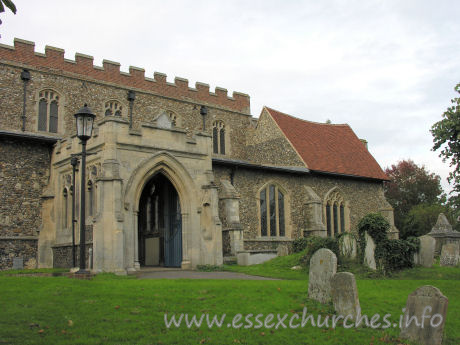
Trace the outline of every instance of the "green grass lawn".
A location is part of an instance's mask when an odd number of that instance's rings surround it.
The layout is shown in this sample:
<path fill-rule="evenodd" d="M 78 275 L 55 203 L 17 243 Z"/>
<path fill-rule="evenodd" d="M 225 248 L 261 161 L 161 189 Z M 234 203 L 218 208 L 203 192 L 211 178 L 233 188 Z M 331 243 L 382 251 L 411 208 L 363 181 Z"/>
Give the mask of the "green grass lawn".
<path fill-rule="evenodd" d="M 264 319 L 269 313 L 278 314 L 288 314 L 288 320 L 295 313 L 301 314 L 304 307 L 316 317 L 320 314 L 324 317 L 333 313 L 332 307 L 307 300 L 308 273 L 283 269 L 283 261 L 286 267 L 295 261 L 295 257 L 278 258 L 273 262 L 246 268 L 246 273 L 257 269 L 265 274 L 269 271 L 279 277 L 284 275 L 291 280 L 269 281 L 202 280 L 138 280 L 132 277 L 119 277 L 108 274 L 97 275 L 92 281 L 82 281 L 65 277 L 25 277 L 9 276 L 4 271 L 0 276 L 0 344 L 246 344 L 399 344 L 399 329 L 375 330 L 369 328 L 347 329 L 340 327 L 319 328 L 309 325 L 304 328 L 290 329 L 258 329 L 228 329 L 227 325 L 235 314 L 264 314 Z M 419 268 L 402 272 L 389 279 L 357 279 L 362 313 L 371 316 L 375 314 L 392 314 L 391 321 L 397 322 L 409 294 L 418 287 L 427 284 L 437 286 L 449 299 L 444 344 L 452 345 L 460 343 L 460 323 L 457 315 L 460 310 L 459 268 L 435 268 L 429 269 Z M 226 317 L 222 328 L 193 327 L 189 329 L 185 326 L 166 328 L 163 317 L 166 312 L 170 315 L 184 313 L 200 315 L 206 313 L 220 317 L 225 313 Z M 232 267 L 235 272 L 243 268 Z"/>

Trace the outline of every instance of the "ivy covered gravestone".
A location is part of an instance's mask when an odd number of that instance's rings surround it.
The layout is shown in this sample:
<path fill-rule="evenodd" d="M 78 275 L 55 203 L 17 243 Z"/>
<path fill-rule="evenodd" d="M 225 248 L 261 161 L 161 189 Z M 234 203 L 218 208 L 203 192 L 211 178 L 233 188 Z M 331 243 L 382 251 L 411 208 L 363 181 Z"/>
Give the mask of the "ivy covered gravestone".
<path fill-rule="evenodd" d="M 387 233 L 390 228 L 388 221 L 379 213 L 371 213 L 362 218 L 358 225 L 360 249 L 361 260 L 359 260 L 372 269 L 378 269 L 384 272 L 399 270 L 405 268 L 413 267 L 414 263 L 414 255 L 418 252 L 420 245 L 419 239 L 415 238 L 406 240 L 392 239 L 387 239 Z"/>

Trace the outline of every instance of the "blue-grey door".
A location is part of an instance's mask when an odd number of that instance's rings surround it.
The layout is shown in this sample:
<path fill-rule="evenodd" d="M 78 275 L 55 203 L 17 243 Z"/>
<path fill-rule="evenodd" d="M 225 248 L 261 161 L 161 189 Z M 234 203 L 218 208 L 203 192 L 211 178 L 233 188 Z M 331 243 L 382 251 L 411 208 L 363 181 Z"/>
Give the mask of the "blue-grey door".
<path fill-rule="evenodd" d="M 138 227 L 139 255 L 139 261 L 141 265 L 146 266 L 156 266 L 180 267 L 182 260 L 182 226 L 181 211 L 178 193 L 173 185 L 165 175 L 159 173 L 152 178 L 146 185 L 142 193 L 139 206 Z"/>
<path fill-rule="evenodd" d="M 168 226 L 165 230 L 165 266 L 176 267 L 180 267 L 182 259 L 182 223 L 181 216 L 180 205 L 177 193 L 174 188 L 169 195 L 169 204 L 167 218 L 167 222 Z"/>

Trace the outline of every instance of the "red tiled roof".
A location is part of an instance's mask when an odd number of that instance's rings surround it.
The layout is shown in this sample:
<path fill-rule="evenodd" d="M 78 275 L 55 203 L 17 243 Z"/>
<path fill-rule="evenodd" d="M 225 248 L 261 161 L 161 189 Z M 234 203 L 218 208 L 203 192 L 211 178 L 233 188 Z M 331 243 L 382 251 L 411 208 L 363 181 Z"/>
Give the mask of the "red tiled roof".
<path fill-rule="evenodd" d="M 346 124 L 328 124 L 312 122 L 296 118 L 266 107 L 265 108 L 272 117 L 303 160 L 308 168 L 313 171 L 350 175 L 383 180 L 389 180 L 379 165 L 350 127 Z"/>

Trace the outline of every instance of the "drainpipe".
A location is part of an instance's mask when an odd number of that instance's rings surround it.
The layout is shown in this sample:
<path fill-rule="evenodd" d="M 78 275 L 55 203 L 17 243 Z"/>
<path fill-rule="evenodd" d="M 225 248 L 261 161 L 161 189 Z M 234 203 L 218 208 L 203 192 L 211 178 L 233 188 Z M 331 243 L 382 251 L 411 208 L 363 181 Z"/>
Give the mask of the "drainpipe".
<path fill-rule="evenodd" d="M 203 132 L 205 132 L 206 128 L 206 117 L 208 113 L 208 110 L 206 106 L 202 105 L 200 109 L 200 114 L 202 115 L 203 125 Z"/>
<path fill-rule="evenodd" d="M 133 125 L 132 112 L 133 114 L 133 105 L 136 95 L 135 97 L 135 93 L 133 90 L 129 90 L 128 92 L 129 110 L 129 128 L 132 129 Z"/>
<path fill-rule="evenodd" d="M 24 69 L 21 73 L 21 78 L 23 82 L 23 106 L 22 125 L 22 131 L 25 131 L 26 119 L 26 100 L 27 84 L 30 80 L 31 79 L 30 72 L 26 69 Z"/>

